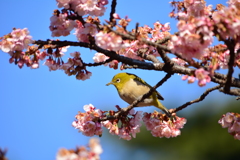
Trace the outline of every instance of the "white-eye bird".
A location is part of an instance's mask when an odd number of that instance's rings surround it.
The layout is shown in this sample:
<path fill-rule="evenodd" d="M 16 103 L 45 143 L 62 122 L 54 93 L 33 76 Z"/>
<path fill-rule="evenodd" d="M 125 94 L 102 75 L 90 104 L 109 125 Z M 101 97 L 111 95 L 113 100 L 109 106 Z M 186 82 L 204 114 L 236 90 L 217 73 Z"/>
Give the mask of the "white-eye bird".
<path fill-rule="evenodd" d="M 132 104 L 135 100 L 139 99 L 145 94 L 149 92 L 149 91 L 152 87 L 147 83 L 143 80 L 137 76 L 133 74 L 127 73 L 117 73 L 112 79 L 112 81 L 105 85 L 107 85 L 107 86 L 111 84 L 115 86 L 117 90 L 119 95 L 123 100 L 129 104 Z M 168 117 L 172 116 L 171 115 L 168 110 L 168 109 L 163 106 L 160 102 L 159 100 L 163 100 L 163 97 L 157 91 L 153 91 L 151 95 L 147 98 L 143 100 L 143 101 L 137 104 L 137 107 L 150 106 L 154 106 L 160 109 L 164 112 L 165 112 Z"/>

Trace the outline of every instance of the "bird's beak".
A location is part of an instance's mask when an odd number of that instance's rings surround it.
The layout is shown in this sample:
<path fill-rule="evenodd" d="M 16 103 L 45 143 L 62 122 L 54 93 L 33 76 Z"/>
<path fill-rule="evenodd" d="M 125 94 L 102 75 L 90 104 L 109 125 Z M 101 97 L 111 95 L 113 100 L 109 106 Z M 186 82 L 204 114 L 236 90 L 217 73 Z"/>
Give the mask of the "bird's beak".
<path fill-rule="evenodd" d="M 105 85 L 108 86 L 114 83 L 110 82 Z"/>

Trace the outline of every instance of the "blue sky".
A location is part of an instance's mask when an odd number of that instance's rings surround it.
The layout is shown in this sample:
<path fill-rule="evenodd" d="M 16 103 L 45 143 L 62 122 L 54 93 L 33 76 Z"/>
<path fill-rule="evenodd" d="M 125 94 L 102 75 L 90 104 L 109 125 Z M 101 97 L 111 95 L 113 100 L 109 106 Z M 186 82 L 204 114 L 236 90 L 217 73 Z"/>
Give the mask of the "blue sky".
<path fill-rule="evenodd" d="M 117 104 L 125 108 L 127 104 L 119 98 L 117 92 L 113 86 L 105 86 L 115 74 L 120 72 L 120 70 L 113 70 L 105 66 L 88 68 L 93 74 L 90 80 L 82 81 L 77 80 L 73 77 L 69 77 L 61 71 L 55 71 L 49 72 L 48 68 L 41 63 L 40 68 L 35 70 L 25 67 L 21 69 L 14 65 L 7 62 L 10 58 L 8 54 L 0 51 L 0 112 L 0 148 L 8 148 L 8 152 L 7 157 L 11 160 L 31 160 L 54 159 L 58 149 L 62 147 L 73 148 L 78 145 L 86 145 L 90 137 L 85 137 L 71 126 L 73 120 L 78 111 L 83 111 L 82 107 L 86 104 L 92 103 L 94 106 L 103 110 L 110 110 Z M 54 0 L 11 0 L 5 1 L 1 0 L 0 3 L 1 8 L 0 13 L 1 28 L 0 33 L 0 37 L 12 31 L 12 28 L 23 28 L 27 27 L 35 40 L 39 39 L 44 40 L 52 38 L 49 30 L 50 18 L 54 9 L 58 9 Z M 147 25 L 152 26 L 154 22 L 159 21 L 162 23 L 170 22 L 172 29 L 172 33 L 176 31 L 176 21 L 167 17 L 171 9 L 167 0 L 160 1 L 154 0 L 145 1 L 133 0 L 131 1 L 118 1 L 117 12 L 122 17 L 128 15 L 132 20 L 129 29 L 134 28 L 137 21 L 142 25 Z M 179 75 L 174 75 L 172 79 L 168 80 L 165 84 L 158 89 L 166 100 L 162 103 L 168 108 L 174 108 L 181 105 L 185 102 L 197 98 L 204 90 L 215 85 L 210 83 L 205 87 L 199 88 L 196 83 L 190 85 L 183 81 Z M 111 159 L 112 153 L 119 155 L 119 160 L 125 151 L 119 143 L 123 140 L 118 140 L 119 145 L 112 145 L 109 133 L 105 133 L 101 139 L 101 143 L 104 151 L 102 155 L 102 159 Z M 161 72 L 142 70 L 127 70 L 127 72 L 133 73 L 138 75 L 152 85 L 156 84 L 165 74 Z M 80 51 L 84 62 L 93 62 L 92 58 L 96 52 L 81 48 L 70 48 L 66 55 L 71 52 L 76 51 Z M 223 101 L 235 98 L 215 92 L 206 99 L 216 98 L 217 97 Z M 109 8 L 105 15 L 100 19 L 109 19 Z M 182 112 L 194 112 L 195 107 L 191 107 Z M 154 111 L 153 107 L 141 108 L 145 111 Z M 66 38 L 75 42 L 76 38 L 72 35 Z M 215 0 L 210 0 L 208 4 L 216 4 Z M 217 3 L 226 2 L 222 0 Z M 234 70 L 239 73 L 239 69 Z M 67 39 L 63 37 L 59 39 Z M 152 78 L 153 74 L 155 78 Z"/>

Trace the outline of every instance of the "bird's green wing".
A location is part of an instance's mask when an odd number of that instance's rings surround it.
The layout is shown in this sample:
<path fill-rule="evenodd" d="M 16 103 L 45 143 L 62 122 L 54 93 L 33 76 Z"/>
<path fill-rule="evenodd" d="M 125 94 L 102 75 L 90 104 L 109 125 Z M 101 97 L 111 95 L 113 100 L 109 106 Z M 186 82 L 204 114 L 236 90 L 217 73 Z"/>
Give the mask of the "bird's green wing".
<path fill-rule="evenodd" d="M 142 79 L 135 75 L 136 74 L 126 73 L 130 75 L 128 76 L 131 76 L 133 79 L 134 80 L 138 81 L 142 83 L 150 88 L 152 88 L 152 86 L 151 86 L 146 82 Z M 157 94 L 157 98 L 160 100 L 164 100 L 164 99 L 161 95 L 160 93 L 155 90 L 156 94 Z"/>

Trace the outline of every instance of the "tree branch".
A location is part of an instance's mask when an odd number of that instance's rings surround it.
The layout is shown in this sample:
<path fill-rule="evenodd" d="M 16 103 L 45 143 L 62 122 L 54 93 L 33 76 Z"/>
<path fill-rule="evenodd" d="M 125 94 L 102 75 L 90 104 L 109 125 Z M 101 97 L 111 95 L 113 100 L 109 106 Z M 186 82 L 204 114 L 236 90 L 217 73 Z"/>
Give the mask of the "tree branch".
<path fill-rule="evenodd" d="M 224 85 L 220 85 L 216 86 L 212 88 L 207 89 L 200 97 L 194 100 L 188 102 L 179 107 L 178 107 L 171 112 L 174 112 L 172 113 L 177 112 L 185 108 L 190 105 L 201 101 L 204 100 L 207 95 L 211 92 L 215 90 L 219 89 Z"/>
<path fill-rule="evenodd" d="M 224 91 L 226 92 L 230 92 L 231 83 L 232 77 L 232 75 L 234 71 L 233 64 L 234 66 L 235 55 L 234 51 L 235 47 L 235 41 L 230 39 L 228 40 L 226 40 L 225 43 L 227 45 L 230 52 L 230 58 L 228 64 L 228 72 L 227 74 L 226 83 L 224 87 Z"/>
<path fill-rule="evenodd" d="M 109 21 L 112 22 L 113 22 L 114 17 L 113 16 L 114 13 L 116 13 L 116 10 L 117 0 L 112 0 L 111 8 L 110 17 Z"/>
<path fill-rule="evenodd" d="M 98 66 L 111 62 L 113 59 L 110 58 L 106 60 L 107 61 L 96 63 L 83 63 L 84 66 L 89 66 L 90 67 L 94 66 Z"/>
<path fill-rule="evenodd" d="M 224 93 L 227 94 L 236 96 L 240 96 L 240 89 L 236 89 L 238 88 L 234 89 L 231 89 L 231 90 L 227 92 L 223 89 L 220 89 L 219 91 Z"/>
<path fill-rule="evenodd" d="M 155 56 L 147 54 L 144 54 L 147 52 L 148 48 L 141 48 L 143 49 L 139 49 L 137 52 L 139 57 L 140 55 L 140 57 L 153 62 L 156 63 L 160 63 L 160 62 Z"/>
<path fill-rule="evenodd" d="M 145 62 L 134 59 L 133 59 L 119 55 L 116 52 L 103 49 L 94 44 L 87 43 L 83 42 L 61 41 L 56 41 L 48 40 L 46 41 L 38 40 L 34 42 L 34 44 L 41 45 L 56 45 L 56 49 L 57 47 L 72 46 L 78 46 L 87 48 L 92 49 L 104 54 L 112 59 L 118 60 L 118 61 L 135 67 L 136 68 L 148 70 L 158 70 L 162 71 L 164 70 L 164 66 L 166 67 L 164 63 L 153 63 Z M 173 63 L 173 65 L 171 68 L 171 72 L 173 73 L 177 73 L 187 75 L 191 75 L 195 70 L 195 69 L 177 65 L 178 64 Z M 212 78 L 211 76 L 211 81 L 215 83 L 221 84 L 225 84 L 226 75 L 214 72 L 214 74 Z M 240 88 L 240 80 L 232 77 L 231 80 L 231 86 Z"/>

